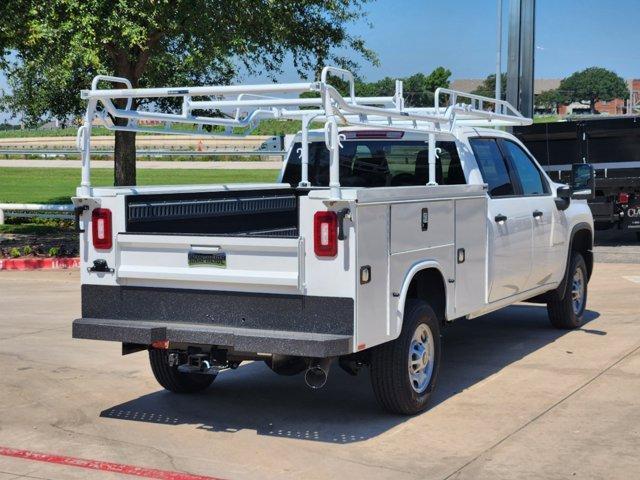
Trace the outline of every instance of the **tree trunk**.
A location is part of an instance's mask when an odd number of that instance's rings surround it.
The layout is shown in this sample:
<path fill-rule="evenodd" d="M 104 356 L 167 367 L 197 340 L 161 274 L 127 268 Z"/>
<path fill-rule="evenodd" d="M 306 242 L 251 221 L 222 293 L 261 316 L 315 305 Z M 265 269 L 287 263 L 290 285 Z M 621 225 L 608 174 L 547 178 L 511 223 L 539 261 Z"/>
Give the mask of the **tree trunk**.
<path fill-rule="evenodd" d="M 136 132 L 115 131 L 115 144 L 114 161 L 115 165 L 114 174 L 114 186 L 136 186 Z"/>
<path fill-rule="evenodd" d="M 110 42 L 106 46 L 107 51 L 114 63 L 117 76 L 129 79 L 134 89 L 138 87 L 139 81 L 148 63 L 152 49 L 156 47 L 164 34 L 160 31 L 153 31 L 149 35 L 145 46 L 134 49 L 135 60 L 131 58 L 132 51 L 121 48 Z M 114 174 L 114 186 L 136 186 L 136 132 L 115 131 L 114 161 L 115 165 Z M 114 101 L 118 108 L 125 108 L 126 103 L 124 99 L 119 99 Z M 126 126 L 127 119 L 113 119 L 117 126 Z M 131 109 L 136 111 L 138 104 L 137 99 L 132 99 Z"/>
<path fill-rule="evenodd" d="M 590 113 L 592 114 L 597 114 L 595 106 L 596 101 L 595 99 L 591 99 L 590 102 Z"/>

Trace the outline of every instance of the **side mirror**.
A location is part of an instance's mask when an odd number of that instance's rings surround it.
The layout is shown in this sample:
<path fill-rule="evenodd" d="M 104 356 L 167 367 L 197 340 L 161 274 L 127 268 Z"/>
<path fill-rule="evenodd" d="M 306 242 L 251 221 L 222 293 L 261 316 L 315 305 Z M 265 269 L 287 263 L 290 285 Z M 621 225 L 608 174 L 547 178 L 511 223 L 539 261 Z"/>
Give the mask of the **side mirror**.
<path fill-rule="evenodd" d="M 591 164 L 583 163 L 572 164 L 571 189 L 571 197 L 575 199 L 593 199 L 595 196 L 595 175 L 593 166 Z"/>
<path fill-rule="evenodd" d="M 557 209 L 560 211 L 566 210 L 570 206 L 571 196 L 571 188 L 568 186 L 561 186 L 556 189 L 557 195 L 555 199 L 554 198 Z"/>

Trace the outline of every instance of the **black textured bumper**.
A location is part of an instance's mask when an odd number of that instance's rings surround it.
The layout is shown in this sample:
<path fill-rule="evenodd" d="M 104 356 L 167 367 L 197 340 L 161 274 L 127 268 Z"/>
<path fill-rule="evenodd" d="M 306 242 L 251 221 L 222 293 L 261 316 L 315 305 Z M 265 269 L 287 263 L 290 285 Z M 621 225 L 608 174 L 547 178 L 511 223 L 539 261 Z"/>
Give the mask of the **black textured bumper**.
<path fill-rule="evenodd" d="M 82 318 L 73 322 L 73 338 L 115 341 L 148 345 L 159 340 L 168 340 L 172 342 L 224 346 L 240 351 L 322 357 L 346 354 L 352 352 L 353 324 L 353 300 L 348 298 L 302 296 L 138 287 L 121 287 L 82 285 Z"/>

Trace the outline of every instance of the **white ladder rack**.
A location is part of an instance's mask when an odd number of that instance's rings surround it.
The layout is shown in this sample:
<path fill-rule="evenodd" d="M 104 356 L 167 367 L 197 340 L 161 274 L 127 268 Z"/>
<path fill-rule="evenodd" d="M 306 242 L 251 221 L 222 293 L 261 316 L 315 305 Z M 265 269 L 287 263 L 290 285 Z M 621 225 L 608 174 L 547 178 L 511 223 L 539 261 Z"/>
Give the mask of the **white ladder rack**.
<path fill-rule="evenodd" d="M 339 130 L 339 125 L 361 126 L 421 133 L 428 135 L 429 149 L 429 184 L 435 185 L 436 136 L 453 136 L 456 126 L 510 126 L 531 124 L 533 120 L 523 117 L 509 102 L 439 87 L 435 93 L 434 108 L 405 108 L 402 81 L 396 81 L 395 95 L 388 97 L 356 97 L 355 92 L 355 78 L 349 71 L 333 67 L 324 67 L 320 81 L 299 83 L 134 89 L 128 79 L 101 75 L 94 77 L 90 90 L 81 91 L 81 98 L 88 101 L 83 125 L 78 130 L 77 143 L 82 155 L 82 179 L 80 192 L 81 196 L 91 196 L 90 171 L 90 138 L 93 119 L 99 118 L 109 130 L 163 134 L 217 136 L 221 134 L 204 131 L 205 127 L 223 127 L 226 135 L 247 135 L 264 119 L 294 119 L 302 121 L 302 144 L 301 153 L 302 173 L 300 186 L 310 186 L 308 179 L 308 132 L 311 121 L 324 122 L 325 142 L 330 154 L 330 190 L 332 199 L 341 199 L 339 176 L 339 151 L 342 139 Z M 177 98 L 182 102 L 179 113 L 133 108 L 133 101 L 139 99 L 153 100 L 162 98 Z M 348 80 L 350 94 L 345 97 L 327 81 L 330 74 Z M 125 85 L 120 89 L 97 89 L 100 81 Z M 146 121 L 158 121 L 164 128 L 150 128 L 139 124 Z M 300 93 L 317 92 L 318 98 L 300 98 Z M 196 130 L 176 128 L 176 124 L 188 124 L 196 126 Z"/>

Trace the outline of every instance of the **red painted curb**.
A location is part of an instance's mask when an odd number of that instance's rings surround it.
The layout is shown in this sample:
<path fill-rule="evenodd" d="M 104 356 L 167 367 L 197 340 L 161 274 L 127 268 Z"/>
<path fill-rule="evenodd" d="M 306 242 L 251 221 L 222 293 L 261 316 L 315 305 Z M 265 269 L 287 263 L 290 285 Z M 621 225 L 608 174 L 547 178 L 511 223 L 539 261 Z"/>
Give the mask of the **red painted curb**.
<path fill-rule="evenodd" d="M 95 470 L 154 479 L 159 480 L 220 480 L 219 478 L 195 475 L 184 473 L 154 469 L 150 469 L 134 466 L 122 464 L 64 456 L 0 447 L 0 455 L 10 457 L 56 464 L 61 465 Z"/>
<path fill-rule="evenodd" d="M 80 265 L 80 259 L 76 257 L 74 258 L 36 258 L 14 259 L 0 259 L 0 270 L 25 270 L 48 269 L 59 269 L 78 268 Z"/>

